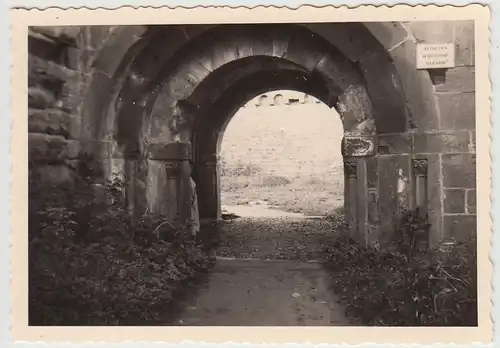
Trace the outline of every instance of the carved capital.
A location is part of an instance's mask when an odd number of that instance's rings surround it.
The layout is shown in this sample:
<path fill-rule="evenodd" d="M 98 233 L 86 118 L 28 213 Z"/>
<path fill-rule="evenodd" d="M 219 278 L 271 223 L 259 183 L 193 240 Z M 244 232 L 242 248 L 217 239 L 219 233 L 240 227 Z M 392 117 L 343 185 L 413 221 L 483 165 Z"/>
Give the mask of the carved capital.
<path fill-rule="evenodd" d="M 412 162 L 412 166 L 414 175 L 417 176 L 425 176 L 427 175 L 428 165 L 427 159 L 414 159 Z"/>
<path fill-rule="evenodd" d="M 357 176 L 357 162 L 344 162 L 344 170 L 346 177 L 351 178 L 356 178 Z"/>
<path fill-rule="evenodd" d="M 166 164 L 165 163 L 166 175 L 167 173 L 167 178 L 176 178 L 180 177 L 182 173 L 182 169 L 181 164 L 180 162 L 171 162 Z"/>

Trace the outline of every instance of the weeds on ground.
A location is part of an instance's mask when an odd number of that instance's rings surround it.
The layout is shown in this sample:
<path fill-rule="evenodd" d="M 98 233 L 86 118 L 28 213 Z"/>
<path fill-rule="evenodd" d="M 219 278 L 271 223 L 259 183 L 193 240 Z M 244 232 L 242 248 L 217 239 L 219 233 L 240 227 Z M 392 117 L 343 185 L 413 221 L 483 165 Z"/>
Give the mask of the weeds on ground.
<path fill-rule="evenodd" d="M 101 186 L 97 193 L 94 186 L 82 181 L 72 186 L 52 186 L 44 184 L 32 174 L 29 186 L 29 325 L 137 325 L 159 320 L 163 320 L 174 295 L 186 279 L 190 279 L 200 271 L 208 267 L 208 257 L 196 246 L 189 233 L 158 216 L 148 215 L 133 219 L 127 210 L 122 188 L 123 183 L 118 179 Z"/>
<path fill-rule="evenodd" d="M 397 232 L 394 240 L 398 247 L 395 251 L 380 251 L 357 244 L 353 240 L 339 239 L 326 247 L 327 259 L 327 267 L 332 274 L 332 283 L 333 289 L 347 305 L 347 314 L 358 317 L 363 325 L 386 326 L 477 326 L 477 283 L 476 242 L 475 237 L 446 249 L 438 247 L 431 249 L 425 248 L 418 242 L 428 229 L 427 220 L 416 211 L 404 212 L 399 222 Z"/>

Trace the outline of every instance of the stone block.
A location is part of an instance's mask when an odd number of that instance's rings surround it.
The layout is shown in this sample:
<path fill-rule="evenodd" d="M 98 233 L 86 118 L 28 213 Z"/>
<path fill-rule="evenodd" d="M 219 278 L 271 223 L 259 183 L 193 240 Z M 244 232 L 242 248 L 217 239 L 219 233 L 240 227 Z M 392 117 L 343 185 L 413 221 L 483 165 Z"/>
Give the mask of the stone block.
<path fill-rule="evenodd" d="M 76 141 L 68 141 L 62 136 L 34 133 L 30 133 L 28 139 L 28 152 L 30 160 L 48 162 L 57 163 L 55 162 L 60 162 L 66 159 L 76 158 L 78 154 L 77 149 L 78 149 Z"/>
<path fill-rule="evenodd" d="M 402 133 L 398 134 L 382 134 L 378 136 L 378 154 L 406 154 L 412 152 L 412 141 L 411 136 L 407 133 Z"/>
<path fill-rule="evenodd" d="M 454 21 L 455 27 L 455 44 L 456 50 L 455 52 L 456 66 L 470 66 L 475 64 L 475 60 L 474 57 L 475 53 L 474 20 L 465 20 L 463 21 Z"/>
<path fill-rule="evenodd" d="M 443 200 L 444 208 L 444 213 L 465 213 L 465 199 L 466 191 L 463 189 L 444 189 L 444 202 Z"/>
<path fill-rule="evenodd" d="M 436 95 L 440 111 L 441 119 L 440 126 L 441 130 L 470 130 L 475 128 L 475 93 L 467 93 L 445 94 L 437 93 Z"/>
<path fill-rule="evenodd" d="M 397 44 L 403 41 L 408 37 L 408 33 L 405 27 L 402 26 L 400 22 L 367 22 L 363 23 L 377 40 L 383 45 L 386 50 L 389 50 Z"/>
<path fill-rule="evenodd" d="M 416 21 L 408 23 L 408 24 L 414 36 L 418 41 L 429 44 L 436 43 L 452 43 L 454 39 L 454 31 L 455 23 L 451 21 Z"/>
<path fill-rule="evenodd" d="M 150 159 L 155 160 L 163 160 L 167 161 L 172 160 L 191 160 L 191 144 L 184 142 L 171 142 L 167 143 L 153 143 L 149 145 L 148 151 Z"/>
<path fill-rule="evenodd" d="M 378 168 L 377 157 L 373 156 L 374 157 L 368 157 L 366 161 L 367 165 L 367 184 L 368 188 L 377 188 L 378 186 Z"/>
<path fill-rule="evenodd" d="M 94 68 L 110 77 L 114 77 L 116 72 L 126 55 L 133 45 L 137 42 L 147 29 L 143 26 L 131 25 L 116 28 L 111 34 L 105 44 L 101 49 L 98 56 L 93 63 Z"/>
<path fill-rule="evenodd" d="M 443 181 L 444 187 L 461 188 L 476 188 L 476 154 L 442 154 L 442 165 Z"/>
<path fill-rule="evenodd" d="M 372 103 L 374 117 L 376 122 L 377 129 L 377 133 L 394 133 L 405 132 L 407 127 L 407 109 L 406 100 L 401 97 L 404 93 L 400 79 L 394 66 L 387 52 L 376 52 L 363 56 L 358 63 L 363 72 L 370 95 L 370 99 Z"/>
<path fill-rule="evenodd" d="M 71 183 L 74 178 L 75 171 L 68 166 L 64 164 L 59 164 L 55 165 L 43 165 L 36 168 L 37 173 L 40 177 L 43 182 L 48 183 L 55 185 L 58 185 Z"/>
<path fill-rule="evenodd" d="M 28 131 L 35 133 L 44 133 L 54 135 L 60 135 L 66 138 L 74 138 L 78 137 L 79 129 L 79 125 L 78 118 L 75 116 L 64 112 L 58 109 L 29 109 L 28 114 Z"/>
<path fill-rule="evenodd" d="M 429 154 L 425 156 L 428 165 L 427 174 L 427 200 L 428 204 L 427 208 L 429 219 L 431 225 L 430 230 L 429 241 L 431 245 L 434 245 L 442 239 L 442 207 L 441 194 L 442 190 L 441 177 L 441 162 L 438 154 Z"/>
<path fill-rule="evenodd" d="M 391 232 L 399 208 L 406 208 L 409 206 L 410 178 L 409 167 L 410 169 L 410 159 L 408 155 L 391 155 L 387 156 L 378 156 L 379 172 L 379 194 L 378 192 L 381 233 L 385 234 Z"/>
<path fill-rule="evenodd" d="M 97 26 L 89 26 L 85 27 L 85 33 L 87 42 L 89 46 L 93 49 L 97 49 L 101 48 L 101 46 L 105 44 L 111 33 L 117 26 L 99 25 Z"/>
<path fill-rule="evenodd" d="M 54 93 L 42 87 L 28 87 L 28 103 L 29 107 L 42 109 L 54 107 L 56 99 Z"/>
<path fill-rule="evenodd" d="M 476 206 L 477 194 L 476 190 L 467 190 L 466 197 L 467 195 L 467 213 L 472 214 L 476 214 L 477 212 Z"/>
<path fill-rule="evenodd" d="M 365 54 L 377 46 L 377 42 L 375 38 L 371 36 L 368 29 L 363 25 L 359 23 L 322 23 L 302 24 L 303 26 L 320 35 L 345 55 L 348 60 L 354 62 L 356 61 Z M 354 39 L 359 37 L 363 38 L 362 40 Z"/>
<path fill-rule="evenodd" d="M 438 92 L 475 92 L 475 67 L 457 67 L 455 68 L 446 70 L 445 75 L 444 84 L 435 84 L 435 90 Z"/>
<path fill-rule="evenodd" d="M 407 105 L 413 117 L 413 122 L 418 129 L 423 130 L 439 130 L 439 119 L 437 115 L 435 101 L 433 85 L 429 75 L 427 71 L 420 70 L 416 70 L 416 46 L 411 40 L 407 40 L 395 48 L 390 53 L 395 66 L 398 72 L 399 78 L 404 89 L 404 94 L 407 99 Z"/>
<path fill-rule="evenodd" d="M 82 130 L 82 137 L 89 139 L 102 139 L 107 131 L 105 127 L 106 125 L 106 117 L 109 110 L 109 104 L 112 92 L 115 87 L 115 81 L 102 73 L 95 72 L 92 76 L 87 89 L 88 91 L 84 97 L 83 106 L 81 110 Z"/>
<path fill-rule="evenodd" d="M 374 139 L 371 137 L 366 137 L 344 136 L 342 140 L 342 152 L 343 156 L 350 157 L 359 157 L 370 156 L 374 154 Z"/>
<path fill-rule="evenodd" d="M 459 131 L 455 132 L 425 133 L 416 133 L 413 135 L 414 141 L 414 151 L 417 153 L 436 153 L 469 152 L 470 138 L 470 133 L 467 131 Z"/>
<path fill-rule="evenodd" d="M 124 157 L 119 148 L 117 143 L 110 141 L 99 141 L 88 140 L 84 141 L 80 141 L 79 156 L 87 155 L 93 158 L 96 158 L 101 160 L 115 158 L 122 158 Z"/>
<path fill-rule="evenodd" d="M 368 191 L 367 209 L 368 211 L 368 223 L 371 224 L 378 224 L 380 220 L 379 211 L 379 204 L 378 193 L 376 189 L 373 189 Z"/>
<path fill-rule="evenodd" d="M 477 220 L 475 215 L 444 215 L 443 219 L 443 223 L 444 237 L 457 240 L 457 241 L 466 240 L 471 237 L 477 235 Z"/>

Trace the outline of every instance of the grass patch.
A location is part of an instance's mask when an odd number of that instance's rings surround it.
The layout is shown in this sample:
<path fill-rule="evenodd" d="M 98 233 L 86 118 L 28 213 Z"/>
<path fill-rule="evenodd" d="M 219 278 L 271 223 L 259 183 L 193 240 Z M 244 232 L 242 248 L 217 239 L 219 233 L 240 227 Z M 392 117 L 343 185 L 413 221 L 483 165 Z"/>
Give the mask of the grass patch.
<path fill-rule="evenodd" d="M 259 181 L 258 186 L 263 187 L 276 187 L 285 186 L 291 183 L 292 181 L 286 177 L 274 175 L 265 175 L 267 176 L 262 176 Z"/>
<path fill-rule="evenodd" d="M 414 232 L 425 229 L 425 223 L 415 218 L 407 220 L 408 216 L 416 216 L 410 211 L 402 221 L 405 226 L 399 225 L 399 237 L 395 238 L 399 248 L 394 251 L 381 251 L 360 245 L 351 240 L 339 239 L 325 247 L 326 257 L 326 267 L 332 275 L 332 287 L 336 294 L 340 296 L 347 306 L 348 314 L 359 318 L 362 325 L 375 326 L 477 326 L 477 271 L 476 242 L 475 238 L 457 244 L 445 250 L 441 248 L 421 249 Z M 400 238 L 401 234 L 405 234 L 405 238 Z"/>
<path fill-rule="evenodd" d="M 176 294 L 189 279 L 193 279 L 209 267 L 209 257 L 195 243 L 186 230 L 172 223 L 166 223 L 162 217 L 150 215 L 132 218 L 127 210 L 123 193 L 123 185 L 118 179 L 101 187 L 99 196 L 93 190 L 94 186 L 82 181 L 70 187 L 43 185 L 38 178 L 31 176 L 29 187 L 29 325 L 86 325 L 143 325 L 148 322 L 165 321 Z"/>

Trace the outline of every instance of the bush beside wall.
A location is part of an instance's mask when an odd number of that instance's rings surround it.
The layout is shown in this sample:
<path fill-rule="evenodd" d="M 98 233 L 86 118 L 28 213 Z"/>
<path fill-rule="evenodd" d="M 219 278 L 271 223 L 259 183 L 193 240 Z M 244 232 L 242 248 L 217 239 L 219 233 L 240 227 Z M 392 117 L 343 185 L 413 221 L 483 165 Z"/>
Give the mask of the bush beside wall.
<path fill-rule="evenodd" d="M 208 256 L 197 246 L 189 233 L 164 221 L 161 217 L 147 215 L 133 219 L 127 211 L 120 180 L 116 180 L 100 187 L 97 193 L 94 186 L 82 181 L 70 186 L 51 186 L 31 175 L 29 190 L 29 325 L 138 325 L 165 320 L 174 296 L 185 281 L 194 277 L 209 266 Z"/>
<path fill-rule="evenodd" d="M 418 232 L 426 231 L 426 220 L 417 218 L 418 212 L 409 212 L 402 217 L 398 227 L 395 240 L 397 247 L 391 250 L 382 251 L 360 245 L 351 240 L 336 240 L 326 247 L 326 266 L 330 273 L 332 289 L 343 301 L 347 306 L 347 314 L 358 318 L 362 325 L 373 326 L 477 326 L 477 260 L 476 253 L 477 247 L 475 238 L 454 245 L 445 249 L 439 247 L 432 249 L 418 247 Z"/>

